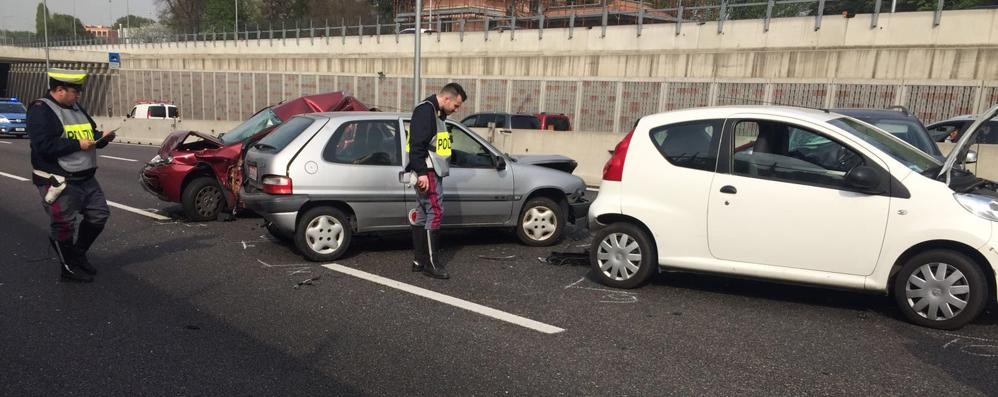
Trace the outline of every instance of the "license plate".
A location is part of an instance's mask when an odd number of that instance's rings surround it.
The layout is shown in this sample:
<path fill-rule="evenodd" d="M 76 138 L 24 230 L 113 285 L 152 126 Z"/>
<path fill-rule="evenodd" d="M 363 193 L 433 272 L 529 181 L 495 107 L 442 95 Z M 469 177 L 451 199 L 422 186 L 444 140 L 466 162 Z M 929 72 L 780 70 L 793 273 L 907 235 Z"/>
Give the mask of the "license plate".
<path fill-rule="evenodd" d="M 14 131 L 17 132 L 24 132 L 25 130 L 25 128 L 15 128 Z"/>
<path fill-rule="evenodd" d="M 251 166 L 248 166 L 248 179 L 252 180 L 256 180 L 257 178 L 257 167 L 253 165 L 249 165 Z"/>

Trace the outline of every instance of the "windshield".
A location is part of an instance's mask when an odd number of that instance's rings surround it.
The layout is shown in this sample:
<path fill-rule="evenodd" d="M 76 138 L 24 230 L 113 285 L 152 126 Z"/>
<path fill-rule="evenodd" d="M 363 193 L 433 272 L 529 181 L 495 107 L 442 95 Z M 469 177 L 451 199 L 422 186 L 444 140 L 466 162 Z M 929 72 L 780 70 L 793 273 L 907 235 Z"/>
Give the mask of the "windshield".
<path fill-rule="evenodd" d="M 0 113 L 15 113 L 20 114 L 27 113 L 23 105 L 18 103 L 0 103 Z"/>
<path fill-rule="evenodd" d="M 268 107 L 253 116 L 230 131 L 224 134 L 221 139 L 224 145 L 229 145 L 238 142 L 244 141 L 264 129 L 271 126 L 282 124 L 282 120 Z"/>
<path fill-rule="evenodd" d="M 839 118 L 828 121 L 833 125 L 872 145 L 901 163 L 915 172 L 922 173 L 930 169 L 941 167 L 942 163 L 929 155 L 907 144 L 893 135 L 852 118 Z"/>

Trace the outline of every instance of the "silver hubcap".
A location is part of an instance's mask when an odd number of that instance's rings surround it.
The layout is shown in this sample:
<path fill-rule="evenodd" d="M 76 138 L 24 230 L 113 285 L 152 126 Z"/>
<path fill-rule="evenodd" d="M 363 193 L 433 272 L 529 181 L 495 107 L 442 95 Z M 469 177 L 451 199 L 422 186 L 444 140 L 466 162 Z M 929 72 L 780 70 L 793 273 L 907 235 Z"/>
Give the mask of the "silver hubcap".
<path fill-rule="evenodd" d="M 211 216 L 218 208 L 222 198 L 220 189 L 214 186 L 210 186 L 201 189 L 196 196 L 195 200 L 195 204 L 199 214 L 203 216 Z"/>
<path fill-rule="evenodd" d="M 535 241 L 542 241 L 551 238 L 557 230 L 557 219 L 554 211 L 546 207 L 539 206 L 528 209 L 524 215 L 521 224 L 521 226 L 526 236 Z"/>
<path fill-rule="evenodd" d="M 344 232 L 342 224 L 335 218 L 327 215 L 323 215 L 315 218 L 308 224 L 305 231 L 305 235 L 307 243 L 313 251 L 319 254 L 328 254 L 334 252 L 342 244 L 344 236 Z"/>
<path fill-rule="evenodd" d="M 620 233 L 614 233 L 605 237 L 601 242 L 598 248 L 597 255 L 597 263 L 605 276 L 617 281 L 622 281 L 633 277 L 640 267 L 641 261 L 641 250 L 636 240 L 626 234 Z"/>
<path fill-rule="evenodd" d="M 931 320 L 941 321 L 950 319 L 960 314 L 966 305 L 970 294 L 970 286 L 964 274 L 954 267 L 944 263 L 935 262 L 923 265 L 912 273 L 908 279 L 906 286 L 906 295 L 909 306 L 920 316 Z"/>

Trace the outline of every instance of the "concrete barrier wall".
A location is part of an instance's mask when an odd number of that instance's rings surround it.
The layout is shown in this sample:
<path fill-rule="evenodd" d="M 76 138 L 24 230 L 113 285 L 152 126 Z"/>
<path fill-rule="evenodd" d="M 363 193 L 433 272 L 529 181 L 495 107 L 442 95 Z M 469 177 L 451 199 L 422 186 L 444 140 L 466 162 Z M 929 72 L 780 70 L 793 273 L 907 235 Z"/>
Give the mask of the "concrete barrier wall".
<path fill-rule="evenodd" d="M 240 122 L 230 121 L 178 120 L 133 119 L 110 117 L 94 117 L 99 129 L 107 131 L 119 127 L 117 142 L 124 143 L 155 145 L 160 145 L 165 137 L 173 131 L 182 130 L 198 131 L 214 135 L 225 132 L 238 125 Z"/>

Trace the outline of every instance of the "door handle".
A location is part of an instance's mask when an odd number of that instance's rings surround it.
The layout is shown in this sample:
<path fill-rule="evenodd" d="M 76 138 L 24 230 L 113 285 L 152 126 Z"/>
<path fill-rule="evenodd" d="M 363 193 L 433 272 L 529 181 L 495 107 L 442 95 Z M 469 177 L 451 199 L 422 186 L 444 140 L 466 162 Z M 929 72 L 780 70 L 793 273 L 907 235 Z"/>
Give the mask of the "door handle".
<path fill-rule="evenodd" d="M 738 190 L 734 187 L 730 185 L 724 185 L 720 190 L 721 193 L 730 194 L 736 194 Z"/>

